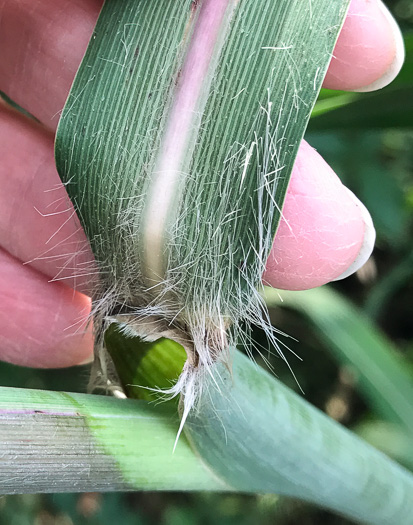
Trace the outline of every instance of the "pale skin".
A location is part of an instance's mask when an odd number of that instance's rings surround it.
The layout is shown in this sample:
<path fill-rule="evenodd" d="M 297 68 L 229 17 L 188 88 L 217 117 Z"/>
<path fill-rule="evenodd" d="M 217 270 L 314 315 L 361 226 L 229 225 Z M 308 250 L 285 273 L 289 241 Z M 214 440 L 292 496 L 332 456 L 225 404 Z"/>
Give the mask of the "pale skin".
<path fill-rule="evenodd" d="M 73 78 L 93 29 L 102 0 L 0 0 L 0 89 L 40 120 L 40 125 L 0 102 L 0 359 L 27 366 L 42 367 L 63 367 L 81 363 L 92 356 L 93 336 L 85 321 L 89 313 L 88 278 L 75 278 L 75 266 L 93 258 L 54 167 L 53 142 L 56 126 Z M 298 154 L 284 209 L 284 216 L 268 260 L 265 281 L 276 288 L 303 289 L 321 285 L 338 277 L 357 260 L 366 235 L 366 226 L 361 209 L 322 158 L 308 144 L 303 143 Z M 382 87 L 394 78 L 403 60 L 397 27 L 389 19 L 378 0 L 353 0 L 325 80 L 325 86 L 335 89 L 368 90 Z"/>

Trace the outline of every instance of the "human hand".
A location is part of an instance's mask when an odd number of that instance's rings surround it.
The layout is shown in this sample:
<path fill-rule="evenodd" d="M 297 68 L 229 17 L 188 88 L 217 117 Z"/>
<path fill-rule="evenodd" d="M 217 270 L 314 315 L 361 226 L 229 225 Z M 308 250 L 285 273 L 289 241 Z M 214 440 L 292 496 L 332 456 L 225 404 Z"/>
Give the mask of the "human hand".
<path fill-rule="evenodd" d="M 54 166 L 53 140 L 58 118 L 94 26 L 102 0 L 0 0 L 0 89 L 41 121 L 40 125 L 0 103 L 0 200 L 0 297 L 0 358 L 17 364 L 42 367 L 61 367 L 80 363 L 92 355 L 93 336 L 85 321 L 90 311 L 90 301 L 87 296 L 90 277 L 82 271 L 92 259 L 92 255 Z M 363 263 L 371 252 L 374 233 L 365 208 L 352 197 L 329 167 L 313 149 L 303 142 L 299 151 L 285 203 L 282 219 L 263 279 L 274 287 L 294 289 L 311 288 L 337 278 L 350 268 L 353 272 Z M 379 0 L 353 0 L 325 81 L 325 86 L 337 89 L 377 89 L 392 81 L 403 61 L 403 44 L 394 21 L 390 21 Z"/>

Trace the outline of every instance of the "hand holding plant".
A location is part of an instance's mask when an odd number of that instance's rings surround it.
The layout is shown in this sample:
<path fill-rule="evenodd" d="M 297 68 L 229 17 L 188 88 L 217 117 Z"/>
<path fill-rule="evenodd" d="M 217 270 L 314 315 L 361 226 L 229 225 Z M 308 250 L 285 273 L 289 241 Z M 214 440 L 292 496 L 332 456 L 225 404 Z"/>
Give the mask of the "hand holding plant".
<path fill-rule="evenodd" d="M 9 443 L 4 459 L 3 490 L 34 490 L 71 490 L 75 479 L 78 490 L 141 488 L 268 492 L 295 496 L 372 523 L 404 522 L 410 514 L 411 475 L 339 426 L 234 349 L 253 323 L 264 329 L 282 358 L 286 360 L 263 311 L 263 297 L 257 292 L 261 281 L 282 289 L 305 289 L 348 275 L 362 265 L 372 250 L 374 231 L 368 212 L 344 187 L 314 150 L 301 140 L 330 58 L 334 54 L 324 85 L 334 89 L 367 90 L 382 88 L 396 75 L 403 61 L 403 46 L 399 30 L 380 2 L 353 1 L 333 54 L 333 50 L 349 1 L 302 3 L 298 0 L 257 3 L 251 0 L 158 0 L 108 0 L 92 34 L 100 2 L 24 2 L 3 2 L 0 8 L 0 43 L 5 50 L 0 90 L 39 120 L 40 124 L 1 105 L 0 123 L 6 170 L 14 175 L 3 177 L 2 275 L 7 321 L 1 326 L 3 359 L 26 365 L 65 366 L 89 358 L 93 334 L 84 335 L 91 295 L 96 332 L 96 376 L 107 387 L 109 351 L 126 392 L 138 401 L 62 393 L 1 389 L 0 441 Z M 181 393 L 181 425 L 178 432 L 176 405 L 151 406 L 133 385 L 163 388 L 180 375 L 170 392 Z M 55 143 L 56 166 L 75 208 L 56 177 L 51 151 L 54 129 L 89 35 L 93 35 L 62 113 Z M 41 448 L 35 464 L 27 465 L 26 454 L 35 442 Z M 172 442 L 186 420 L 185 430 L 172 456 Z M 21 429 L 32 423 L 28 443 L 21 441 Z M 32 483 L 40 473 L 44 483 L 40 489 Z M 82 433 L 58 431 L 80 425 Z M 90 243 L 94 257 L 77 218 L 75 209 Z M 121 338 L 121 331 L 141 338 Z M 17 28 L 24 38 L 14 41 Z"/>
<path fill-rule="evenodd" d="M 93 276 L 82 270 L 93 257 L 54 166 L 53 149 L 54 132 L 69 89 L 93 29 L 102 2 L 98 0 L 55 1 L 23 0 L 3 0 L 0 7 L 0 89 L 38 119 L 38 124 L 1 103 L 0 108 L 1 187 L 0 238 L 0 292 L 2 296 L 0 323 L 1 359 L 28 366 L 55 367 L 74 365 L 89 358 L 93 347 L 91 332 L 84 335 L 85 322 L 91 306 L 87 297 Z M 284 208 L 284 214 L 268 261 L 264 280 L 276 288 L 303 289 L 317 286 L 357 269 L 367 258 L 372 248 L 372 228 L 365 208 L 350 195 L 330 168 L 312 148 L 303 142 L 298 153 Z M 327 88 L 365 90 L 380 88 L 392 80 L 403 62 L 403 49 L 398 28 L 380 1 L 353 0 L 324 83 Z"/>

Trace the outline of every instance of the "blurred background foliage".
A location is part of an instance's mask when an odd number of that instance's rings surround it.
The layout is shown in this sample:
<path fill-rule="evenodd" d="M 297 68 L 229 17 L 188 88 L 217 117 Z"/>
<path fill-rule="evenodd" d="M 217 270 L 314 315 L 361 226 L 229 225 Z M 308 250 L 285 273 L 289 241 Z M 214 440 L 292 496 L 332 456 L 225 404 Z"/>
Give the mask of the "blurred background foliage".
<path fill-rule="evenodd" d="M 413 3 L 409 0 L 386 0 L 387 4 L 401 25 L 406 38 L 407 62 L 398 81 L 375 95 L 350 95 L 342 93 L 322 92 L 305 138 L 325 157 L 345 183 L 365 202 L 371 213 L 377 230 L 377 242 L 373 257 L 362 271 L 347 280 L 330 285 L 349 312 L 354 304 L 354 317 L 370 320 L 367 329 L 381 337 L 381 341 L 396 358 L 413 382 L 413 137 Z M 107 525 L 117 523 L 124 525 L 245 525 L 259 524 L 295 525 L 346 525 L 349 521 L 303 503 L 272 495 L 263 496 L 177 493 L 63 494 L 6 496 L 0 498 L 0 525 Z M 410 435 L 390 417 L 384 417 L 379 405 L 384 394 L 378 390 L 366 396 L 358 361 L 340 354 L 341 336 L 336 332 L 335 351 L 328 342 L 328 321 L 322 326 L 310 315 L 303 316 L 303 309 L 286 300 L 284 307 L 271 308 L 271 317 L 276 327 L 297 339 L 284 340 L 303 361 L 291 357 L 290 362 L 307 399 L 328 414 L 389 454 L 409 468 L 413 470 L 413 454 Z M 8 386 L 82 392 L 86 390 L 89 372 L 88 366 L 62 370 L 33 370 L 0 363 L 0 385 Z M 271 354 L 269 359 L 277 375 L 291 388 L 299 390 L 285 364 Z M 358 328 L 347 319 L 346 327 L 356 339 Z M 254 335 L 257 342 L 267 345 L 258 331 Z M 363 352 L 364 339 L 360 335 L 358 352 Z M 374 355 L 374 349 L 365 346 L 366 354 Z"/>

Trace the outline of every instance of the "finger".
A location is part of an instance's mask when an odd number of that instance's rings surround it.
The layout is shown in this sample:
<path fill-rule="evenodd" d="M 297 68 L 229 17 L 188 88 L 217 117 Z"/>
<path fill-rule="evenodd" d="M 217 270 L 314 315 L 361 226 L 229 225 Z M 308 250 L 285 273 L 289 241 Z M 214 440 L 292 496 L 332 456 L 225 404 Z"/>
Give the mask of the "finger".
<path fill-rule="evenodd" d="M 6 93 L 16 102 L 52 129 L 56 128 L 60 114 L 76 72 L 85 51 L 104 0 L 0 0 L 0 89 Z"/>
<path fill-rule="evenodd" d="M 375 238 L 374 228 L 367 210 L 343 184 L 327 164 L 316 151 L 303 141 L 296 160 L 283 209 L 283 217 L 276 235 L 263 278 L 264 283 L 277 288 L 295 290 L 312 288 L 333 280 L 346 277 L 362 266 L 371 254 Z"/>
<path fill-rule="evenodd" d="M 379 89 L 390 83 L 397 75 L 401 68 L 404 61 L 404 46 L 401 32 L 392 16 L 381 0 L 352 0 L 346 19 L 334 50 L 332 59 L 323 85 L 328 88 L 358 91 L 371 91 Z"/>
<path fill-rule="evenodd" d="M 90 358 L 93 347 L 93 338 L 90 327 L 86 328 L 86 320 L 90 312 L 90 301 L 87 297 L 68 288 L 60 283 L 48 283 L 43 275 L 0 250 L 0 295 L 2 299 L 0 303 L 0 359 L 24 366 L 53 368 L 70 366 L 81 363 Z"/>
<path fill-rule="evenodd" d="M 13 110 L 6 108 L 4 104 L 0 104 L 0 173 L 1 195 L 0 220 L 0 246 L 15 257 L 39 270 L 52 279 L 61 280 L 77 290 L 86 292 L 91 289 L 93 278 L 96 272 L 88 243 L 69 199 L 54 166 L 52 134 L 39 125 Z"/>
<path fill-rule="evenodd" d="M 0 89 L 25 108 L 51 129 L 55 128 L 72 82 L 93 30 L 103 0 L 0 0 Z M 394 44 L 401 41 L 400 32 L 393 20 L 383 14 L 383 9 L 377 0 L 353 0 L 347 20 L 334 52 L 336 58 L 332 60 L 325 86 L 337 89 L 357 89 L 376 81 L 378 77 L 392 79 L 395 69 L 387 78 L 385 72 L 395 55 L 395 48 L 400 63 L 400 46 Z"/>

